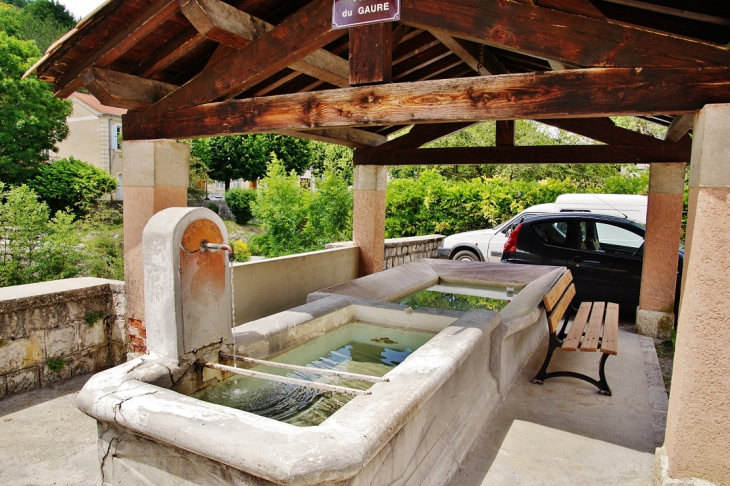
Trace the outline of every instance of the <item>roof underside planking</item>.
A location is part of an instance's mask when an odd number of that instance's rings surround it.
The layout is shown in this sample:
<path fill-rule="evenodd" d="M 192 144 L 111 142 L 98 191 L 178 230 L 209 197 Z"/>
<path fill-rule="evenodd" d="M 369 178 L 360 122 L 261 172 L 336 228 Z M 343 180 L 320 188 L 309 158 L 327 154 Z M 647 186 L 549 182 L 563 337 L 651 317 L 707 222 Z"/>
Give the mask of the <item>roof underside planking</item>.
<path fill-rule="evenodd" d="M 498 120 L 498 146 L 462 154 L 467 161 L 541 160 L 540 155 L 512 152 L 515 119 L 534 119 L 608 144 L 593 160 L 637 162 L 688 160 L 693 113 L 706 104 L 730 102 L 730 5 L 727 1 L 655 0 L 401 0 L 401 22 L 331 30 L 332 0 L 110 0 L 54 45 L 34 68 L 40 79 L 53 83 L 55 95 L 65 97 L 84 86 L 105 104 L 130 110 L 124 118 L 124 139 L 187 138 L 231 134 L 275 132 L 367 149 L 357 151 L 356 164 L 383 163 L 386 151 L 391 162 L 419 159 L 408 151 L 479 121 Z M 665 142 L 616 127 L 607 116 L 635 115 L 669 127 Z M 555 152 L 542 160 L 549 163 L 587 154 Z M 388 135 L 415 123 L 409 135 L 390 140 Z M 443 161 L 434 151 L 431 164 Z"/>

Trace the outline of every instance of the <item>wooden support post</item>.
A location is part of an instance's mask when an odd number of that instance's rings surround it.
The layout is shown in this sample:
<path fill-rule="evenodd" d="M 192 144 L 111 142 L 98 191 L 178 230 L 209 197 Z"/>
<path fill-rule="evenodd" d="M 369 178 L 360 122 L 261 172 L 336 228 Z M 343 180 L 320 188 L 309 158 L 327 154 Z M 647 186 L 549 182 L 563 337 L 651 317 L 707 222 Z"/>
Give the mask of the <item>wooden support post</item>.
<path fill-rule="evenodd" d="M 496 121 L 496 146 L 515 146 L 515 120 L 504 120 L 502 121 Z"/>
<path fill-rule="evenodd" d="M 392 23 L 379 23 L 350 28 L 350 85 L 358 85 L 388 83 L 392 82 Z"/>

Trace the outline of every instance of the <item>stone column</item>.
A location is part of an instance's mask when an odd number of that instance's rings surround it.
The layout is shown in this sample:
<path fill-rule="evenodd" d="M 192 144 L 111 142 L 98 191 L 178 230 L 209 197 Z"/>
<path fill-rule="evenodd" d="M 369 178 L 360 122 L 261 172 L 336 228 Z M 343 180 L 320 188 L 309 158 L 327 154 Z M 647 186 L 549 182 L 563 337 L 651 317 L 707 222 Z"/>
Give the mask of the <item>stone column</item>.
<path fill-rule="evenodd" d="M 674 308 L 681 227 L 685 174 L 685 164 L 681 163 L 651 164 L 647 216 L 647 224 L 645 240 L 640 299 L 636 324 L 638 333 L 668 340 L 675 321 Z"/>
<path fill-rule="evenodd" d="M 146 352 L 146 332 L 144 324 L 144 286 L 142 244 L 142 235 L 145 225 L 154 214 L 168 207 L 187 207 L 187 189 L 189 178 L 189 145 L 171 140 L 153 140 L 151 141 L 125 141 L 123 147 L 124 241 L 125 283 L 127 302 L 127 323 L 130 333 L 130 351 L 133 355 Z"/>
<path fill-rule="evenodd" d="M 727 448 L 730 443 L 730 393 L 730 140 L 727 135 L 730 124 L 730 104 L 706 105 L 695 120 L 690 179 L 690 196 L 686 248 L 685 252 L 682 299 L 680 311 L 671 392 L 668 412 L 665 445 L 657 454 L 656 482 L 666 484 L 688 484 L 693 477 L 719 484 L 730 484 L 730 455 Z"/>
<path fill-rule="evenodd" d="M 355 167 L 353 191 L 354 202 L 353 221 L 353 237 L 354 245 L 360 247 L 360 275 L 364 276 L 384 270 L 385 217 L 386 201 L 387 166 L 380 166 L 364 165 Z"/>

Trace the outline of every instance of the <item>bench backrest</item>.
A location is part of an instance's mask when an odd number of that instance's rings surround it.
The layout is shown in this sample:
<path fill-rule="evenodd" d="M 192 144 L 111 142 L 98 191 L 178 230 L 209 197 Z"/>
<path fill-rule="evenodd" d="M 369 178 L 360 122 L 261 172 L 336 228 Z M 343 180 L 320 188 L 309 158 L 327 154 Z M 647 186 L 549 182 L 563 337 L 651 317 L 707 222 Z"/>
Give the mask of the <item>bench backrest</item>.
<path fill-rule="evenodd" d="M 571 270 L 566 270 L 562 277 L 558 280 L 543 298 L 543 303 L 548 314 L 548 323 L 551 333 L 555 333 L 562 318 L 576 293 L 572 275 Z"/>

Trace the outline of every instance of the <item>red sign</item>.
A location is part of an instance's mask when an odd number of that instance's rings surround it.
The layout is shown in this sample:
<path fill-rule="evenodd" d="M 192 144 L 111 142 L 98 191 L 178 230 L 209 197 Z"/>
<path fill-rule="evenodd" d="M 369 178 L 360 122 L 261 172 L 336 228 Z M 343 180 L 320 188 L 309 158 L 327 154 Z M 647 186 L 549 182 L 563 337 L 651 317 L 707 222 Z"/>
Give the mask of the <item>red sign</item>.
<path fill-rule="evenodd" d="M 400 20 L 400 0 L 334 0 L 333 11 L 332 29 L 338 29 L 347 28 L 360 25 L 372 23 L 395 21 Z"/>

